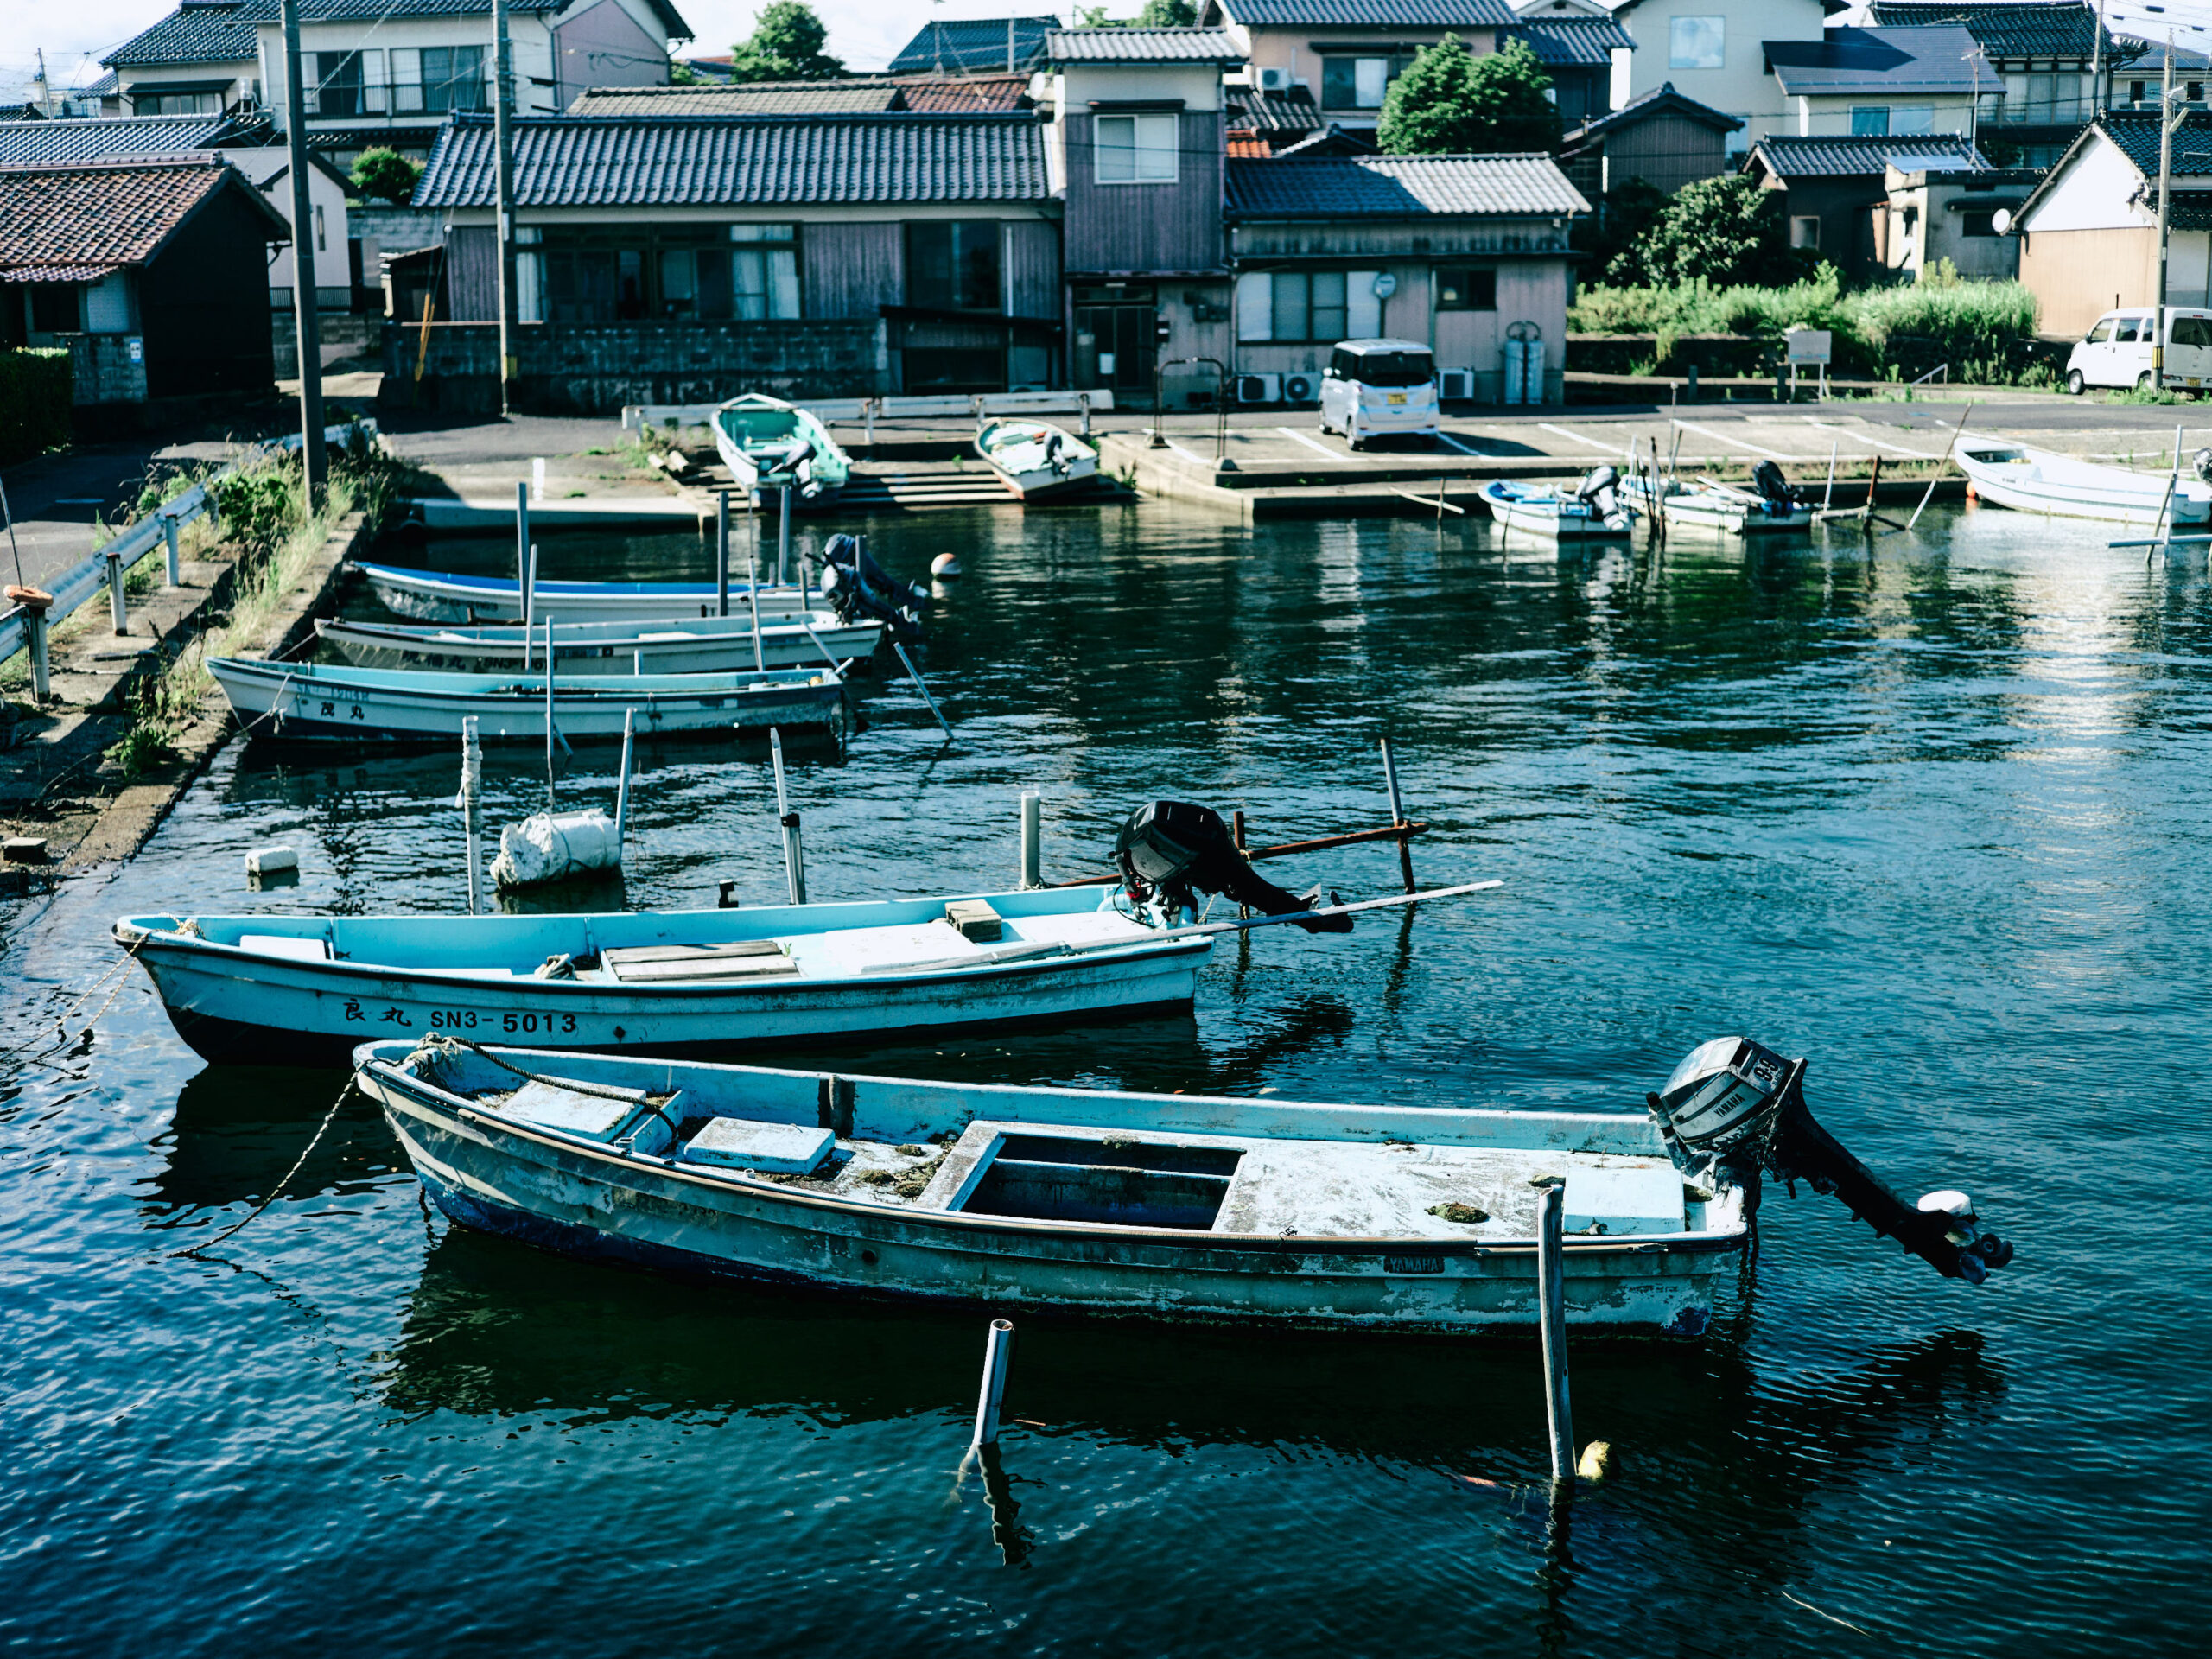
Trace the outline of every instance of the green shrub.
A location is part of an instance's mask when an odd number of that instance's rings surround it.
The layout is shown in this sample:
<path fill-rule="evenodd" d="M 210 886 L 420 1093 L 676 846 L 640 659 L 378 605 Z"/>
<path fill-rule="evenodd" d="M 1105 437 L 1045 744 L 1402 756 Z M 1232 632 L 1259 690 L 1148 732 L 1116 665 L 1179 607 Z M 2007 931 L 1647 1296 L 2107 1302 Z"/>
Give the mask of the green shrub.
<path fill-rule="evenodd" d="M 73 381 L 69 353 L 66 348 L 0 350 L 0 464 L 10 464 L 66 445 L 70 442 Z"/>

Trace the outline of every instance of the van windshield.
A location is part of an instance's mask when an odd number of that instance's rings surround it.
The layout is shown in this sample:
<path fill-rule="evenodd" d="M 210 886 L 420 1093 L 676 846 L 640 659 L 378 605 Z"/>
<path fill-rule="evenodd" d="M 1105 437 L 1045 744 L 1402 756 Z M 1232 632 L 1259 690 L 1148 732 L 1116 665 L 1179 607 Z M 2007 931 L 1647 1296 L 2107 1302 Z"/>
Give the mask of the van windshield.
<path fill-rule="evenodd" d="M 2106 343 L 2111 340 L 2114 325 L 2113 319 L 2107 318 L 2098 321 L 2085 339 L 2084 343 Z"/>
<path fill-rule="evenodd" d="M 1348 375 L 1367 385 L 1379 387 L 1408 387 L 1426 385 L 1433 378 L 1433 360 L 1427 352 L 1375 352 L 1361 354 Z"/>

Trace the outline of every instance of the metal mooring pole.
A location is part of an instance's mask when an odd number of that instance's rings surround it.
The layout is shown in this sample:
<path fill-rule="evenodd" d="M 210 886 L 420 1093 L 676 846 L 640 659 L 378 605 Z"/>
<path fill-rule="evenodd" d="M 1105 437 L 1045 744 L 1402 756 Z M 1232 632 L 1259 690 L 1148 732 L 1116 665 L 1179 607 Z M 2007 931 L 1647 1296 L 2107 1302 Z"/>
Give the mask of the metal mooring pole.
<path fill-rule="evenodd" d="M 1566 1347 L 1563 1272 L 1563 1183 L 1553 1182 L 1541 1190 L 1539 1204 L 1538 1267 L 1540 1319 L 1552 1473 L 1554 1482 L 1572 1479 L 1575 1469 Z"/>
<path fill-rule="evenodd" d="M 1020 798 L 1020 886 L 1024 890 L 1041 888 L 1041 801 L 1039 791 L 1023 791 Z"/>
<path fill-rule="evenodd" d="M 996 1318 L 988 1325 L 982 1382 L 970 1449 L 971 1452 L 996 1445 L 1014 1331 L 1013 1321 Z"/>

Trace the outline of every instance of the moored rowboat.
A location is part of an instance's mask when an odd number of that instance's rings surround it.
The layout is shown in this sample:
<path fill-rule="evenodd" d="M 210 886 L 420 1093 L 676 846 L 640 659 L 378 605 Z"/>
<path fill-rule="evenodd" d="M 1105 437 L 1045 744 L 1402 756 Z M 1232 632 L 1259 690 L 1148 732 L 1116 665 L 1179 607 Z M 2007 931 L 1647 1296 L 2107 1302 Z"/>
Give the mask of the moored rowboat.
<path fill-rule="evenodd" d="M 380 602 L 396 614 L 433 622 L 519 621 L 524 614 L 521 583 L 514 579 L 419 570 L 357 562 Z M 594 622 L 716 616 L 718 595 L 714 583 L 643 582 L 587 582 L 540 579 L 532 586 L 533 620 Z M 796 586 L 762 584 L 758 598 L 762 620 L 782 620 L 828 607 L 828 598 L 821 592 L 804 593 Z M 729 592 L 729 614 L 750 616 L 754 601 L 745 582 L 732 582 Z"/>
<path fill-rule="evenodd" d="M 361 668 L 215 658 L 206 664 L 242 725 L 255 735 L 371 743 L 458 738 L 464 718 L 477 717 L 483 741 L 544 740 L 547 703 L 544 676 L 482 674 Z M 564 740 L 620 738 L 630 710 L 639 735 L 727 733 L 734 729 L 823 727 L 842 734 L 845 715 L 842 680 L 825 664 L 817 670 L 785 669 L 735 674 L 554 675 L 551 718 Z"/>
<path fill-rule="evenodd" d="M 747 393 L 723 403 L 713 414 L 712 426 L 719 454 L 741 488 L 759 493 L 765 503 L 772 504 L 773 493 L 789 487 L 801 510 L 832 505 L 849 480 L 850 461 L 823 424 L 810 410 L 763 394 Z"/>
<path fill-rule="evenodd" d="M 978 454 L 1026 501 L 1070 491 L 1094 481 L 1097 474 L 1098 454 L 1093 447 L 1054 424 L 1033 418 L 1009 418 L 987 421 L 979 429 L 974 444 Z"/>
<path fill-rule="evenodd" d="M 551 629 L 556 665 L 562 674 L 578 676 L 749 671 L 756 668 L 753 623 L 748 614 L 639 622 L 555 623 Z M 436 627 L 317 619 L 318 635 L 358 666 L 489 672 L 543 667 L 543 630 L 528 633 L 516 626 Z M 872 655 L 880 639 L 883 625 L 871 620 L 846 624 L 834 612 L 824 611 L 764 620 L 760 632 L 760 663 L 768 668 L 830 665 Z"/>
<path fill-rule="evenodd" d="M 2212 487 L 2186 471 L 2177 480 L 2170 472 L 2145 472 L 2083 460 L 1999 438 L 1961 434 L 1954 443 L 1953 455 L 1980 499 L 2018 511 L 2143 525 L 2199 525 L 2212 521 Z"/>
<path fill-rule="evenodd" d="M 1558 489 L 1498 480 L 1485 483 L 1478 492 L 1495 519 L 1510 531 L 1523 531 L 1548 539 L 1620 538 L 1629 533 L 1632 520 L 1627 506 L 1616 499 L 1595 499 Z"/>

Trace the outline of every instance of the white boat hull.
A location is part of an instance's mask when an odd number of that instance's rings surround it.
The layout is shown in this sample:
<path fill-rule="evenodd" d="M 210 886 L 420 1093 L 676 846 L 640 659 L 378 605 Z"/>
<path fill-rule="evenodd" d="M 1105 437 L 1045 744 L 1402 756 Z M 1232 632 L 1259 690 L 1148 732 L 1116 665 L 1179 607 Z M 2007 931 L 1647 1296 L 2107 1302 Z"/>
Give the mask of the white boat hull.
<path fill-rule="evenodd" d="M 398 1060 L 372 1061 L 365 1050 L 358 1078 L 380 1106 L 429 1193 L 458 1223 L 569 1254 L 875 1296 L 1185 1320 L 1448 1334 L 1534 1325 L 1538 1310 L 1534 1237 L 1471 1236 L 1465 1227 L 1427 1221 L 1421 1236 L 1343 1236 L 1338 1230 L 1145 1227 L 980 1214 L 937 1203 L 824 1192 L 616 1147 L 524 1124 L 441 1090 Z M 1449 1157 L 1478 1138 L 1503 1166 L 1535 1142 L 1554 1168 L 1665 1155 L 1647 1124 L 1613 1115 L 1480 1113 L 978 1087 L 744 1068 L 745 1116 L 834 1128 L 843 1144 L 924 1140 L 931 1127 L 967 1118 L 1035 1128 L 1076 1122 L 1325 1164 L 1338 1152 L 1370 1160 L 1382 1136 Z M 1746 1225 L 1734 1193 L 1707 1207 L 1697 1231 L 1569 1240 L 1563 1278 L 1567 1317 L 1579 1325 L 1694 1337 L 1707 1328 L 1715 1284 L 1742 1252 Z M 634 1067 L 568 1055 L 517 1058 L 577 1081 L 636 1084 Z M 696 1068 L 684 1067 L 658 1086 L 702 1093 Z"/>
<path fill-rule="evenodd" d="M 2186 473 L 2176 485 L 2168 473 L 2145 473 L 2085 461 L 2001 440 L 1961 435 L 1954 446 L 1954 456 L 1980 499 L 2015 511 L 2145 526 L 2203 525 L 2212 521 L 2212 490 Z"/>
<path fill-rule="evenodd" d="M 1024 501 L 1045 499 L 1085 486 L 1096 480 L 1098 453 L 1087 442 L 1054 424 L 1034 419 L 1008 418 L 988 422 L 979 430 L 974 445 L 978 454 Z"/>
<path fill-rule="evenodd" d="M 465 577 L 372 564 L 359 564 L 378 601 L 394 613 L 420 621 L 459 623 L 519 621 L 523 613 L 520 583 L 512 579 Z M 706 618 L 718 615 L 718 595 L 713 584 L 677 583 L 607 584 L 540 581 L 532 597 L 536 619 L 583 623 Z M 762 620 L 783 620 L 824 607 L 829 600 L 817 590 L 808 594 L 793 586 L 763 586 L 758 599 Z M 745 582 L 732 582 L 728 601 L 732 614 L 751 615 L 754 601 Z"/>
<path fill-rule="evenodd" d="M 1484 486 L 1480 493 L 1494 518 L 1510 531 L 1524 532 L 1548 540 L 1621 539 L 1630 535 L 1632 521 L 1624 508 L 1610 516 L 1577 510 L 1580 505 L 1548 493 L 1541 495 L 1518 496 L 1493 484 Z"/>
<path fill-rule="evenodd" d="M 655 627 L 628 624 L 554 625 L 556 664 L 563 677 L 745 672 L 756 667 L 753 632 L 749 617 L 708 618 Z M 543 663 L 542 632 L 525 641 L 519 626 L 467 631 L 357 623 L 340 620 L 316 623 L 321 639 L 354 664 L 372 668 L 422 668 L 475 673 L 513 672 Z M 801 626 L 799 619 L 763 624 L 758 665 L 770 669 L 823 666 L 871 657 L 880 642 L 883 626 L 874 622 L 848 624 L 824 612 Z"/>
<path fill-rule="evenodd" d="M 543 679 L 518 675 L 508 683 L 493 675 L 414 674 L 212 658 L 207 666 L 248 733 L 288 740 L 332 740 L 364 743 L 457 739 L 465 718 L 474 717 L 483 741 L 543 741 L 546 734 Z M 825 665 L 817 676 L 789 670 L 757 676 L 556 677 L 552 721 L 560 737 L 569 741 L 619 739 L 632 710 L 637 735 L 709 734 L 770 727 L 825 728 L 842 737 L 845 720 L 842 683 Z M 446 687 L 398 682 L 453 681 Z"/>

